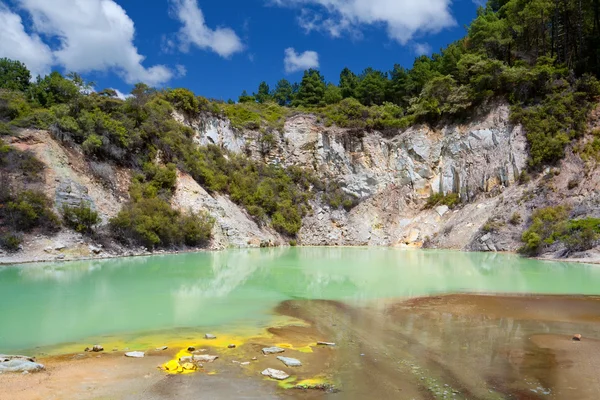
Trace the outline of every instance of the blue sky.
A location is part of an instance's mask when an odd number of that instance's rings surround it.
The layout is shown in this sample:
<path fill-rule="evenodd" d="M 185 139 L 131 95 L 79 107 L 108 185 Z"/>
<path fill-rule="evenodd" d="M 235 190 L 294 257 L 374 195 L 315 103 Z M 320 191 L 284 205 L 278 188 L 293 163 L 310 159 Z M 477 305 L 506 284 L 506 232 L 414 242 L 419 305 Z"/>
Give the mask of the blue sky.
<path fill-rule="evenodd" d="M 465 26 L 475 17 L 477 5 L 470 0 L 294 0 L 0 0 L 0 56 L 22 60 L 34 72 L 44 74 L 51 70 L 76 71 L 97 84 L 97 89 L 109 87 L 128 94 L 134 82 L 145 81 L 158 87 L 186 87 L 203 96 L 221 99 L 236 98 L 242 90 L 254 91 L 263 79 L 273 86 L 281 78 L 299 82 L 304 68 L 317 65 L 328 81 L 337 82 L 342 68 L 347 67 L 358 73 L 368 66 L 387 71 L 396 63 L 410 68 L 417 53 L 430 53 L 465 35 Z"/>

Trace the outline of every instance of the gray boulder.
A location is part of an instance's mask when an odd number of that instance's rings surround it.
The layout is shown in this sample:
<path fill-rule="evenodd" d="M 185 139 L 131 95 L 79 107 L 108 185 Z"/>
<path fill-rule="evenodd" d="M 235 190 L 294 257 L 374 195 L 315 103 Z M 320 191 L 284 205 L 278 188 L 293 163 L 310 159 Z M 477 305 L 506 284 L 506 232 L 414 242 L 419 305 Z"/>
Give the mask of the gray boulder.
<path fill-rule="evenodd" d="M 302 366 L 302 363 L 298 360 L 294 358 L 279 356 L 276 358 L 283 362 L 286 366 L 291 367 L 297 367 Z"/>
<path fill-rule="evenodd" d="M 285 351 L 285 349 L 278 347 L 269 347 L 267 348 L 263 348 L 262 351 L 264 355 L 272 354 L 281 353 Z"/>
<path fill-rule="evenodd" d="M 21 373 L 26 372 L 28 373 L 33 372 L 38 372 L 45 369 L 44 365 L 34 362 L 36 361 L 32 358 L 24 356 L 14 356 L 0 355 L 0 373 L 9 372 Z"/>
<path fill-rule="evenodd" d="M 270 368 L 267 368 L 261 372 L 262 375 L 270 377 L 274 379 L 280 380 L 284 380 L 290 377 L 289 376 L 289 375 L 283 371 L 278 370 Z"/>

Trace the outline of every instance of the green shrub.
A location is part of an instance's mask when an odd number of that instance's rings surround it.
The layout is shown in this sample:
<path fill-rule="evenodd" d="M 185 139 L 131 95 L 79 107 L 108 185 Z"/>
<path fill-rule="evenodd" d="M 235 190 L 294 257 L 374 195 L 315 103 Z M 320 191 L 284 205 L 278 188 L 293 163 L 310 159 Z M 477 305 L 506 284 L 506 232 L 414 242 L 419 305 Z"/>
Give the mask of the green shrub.
<path fill-rule="evenodd" d="M 200 101 L 190 90 L 182 88 L 176 88 L 178 89 L 167 90 L 165 96 L 166 100 L 170 102 L 176 109 L 191 117 L 197 116 L 199 109 Z"/>
<path fill-rule="evenodd" d="M 214 219 L 206 212 L 197 213 L 189 212 L 180 216 L 179 223 L 183 242 L 188 246 L 194 246 L 205 245 L 210 240 L 214 223 Z"/>
<path fill-rule="evenodd" d="M 528 183 L 531 181 L 531 177 L 529 173 L 525 170 L 522 170 L 520 174 L 519 175 L 519 181 L 518 179 L 519 184 L 523 185 Z"/>
<path fill-rule="evenodd" d="M 41 173 L 44 168 L 44 164 L 36 158 L 32 152 L 28 151 L 20 151 L 6 144 L 0 139 L 0 171 L 4 171 L 10 174 L 17 174 L 24 177 L 30 181 L 37 181 L 41 179 Z"/>
<path fill-rule="evenodd" d="M 144 164 L 143 169 L 144 173 L 135 175 L 130 190 L 131 197 L 136 201 L 142 198 L 151 198 L 159 196 L 166 198 L 170 197 L 175 187 L 177 176 L 176 167 L 173 163 L 163 167 L 149 162 Z"/>
<path fill-rule="evenodd" d="M 129 240 L 143 245 L 151 249 L 158 247 L 167 247 L 175 243 L 178 229 L 175 225 L 178 215 L 177 211 L 173 210 L 168 203 L 161 199 L 157 198 L 153 198 L 147 199 L 143 198 L 138 201 L 130 204 L 122 209 L 115 217 L 110 220 L 111 227 L 117 238 L 125 241 Z"/>
<path fill-rule="evenodd" d="M 296 247 L 297 245 L 297 240 L 293 239 L 292 238 L 289 242 L 289 245 L 292 247 Z"/>
<path fill-rule="evenodd" d="M 560 205 L 558 206 L 544 208 L 534 211 L 531 218 L 532 222 L 528 229 L 522 235 L 522 240 L 525 244 L 519 250 L 521 253 L 529 255 L 536 255 L 540 253 L 544 245 L 548 245 L 554 243 L 558 237 L 565 231 L 570 209 L 565 206 Z"/>
<path fill-rule="evenodd" d="M 99 153 L 101 148 L 102 148 L 103 144 L 101 137 L 95 134 L 90 134 L 87 138 L 82 144 L 82 148 L 84 152 L 91 155 Z"/>
<path fill-rule="evenodd" d="M 460 197 L 455 193 L 450 193 L 446 194 L 442 193 L 433 193 L 427 200 L 425 208 L 432 208 L 439 205 L 446 205 L 451 209 L 457 206 L 460 202 Z"/>
<path fill-rule="evenodd" d="M 15 252 L 19 250 L 21 243 L 22 245 L 23 239 L 22 234 L 10 232 L 0 235 L 0 247 L 9 252 Z"/>
<path fill-rule="evenodd" d="M 570 220 L 567 224 L 566 228 L 563 233 L 558 235 L 558 239 L 562 241 L 569 251 L 582 251 L 590 249 L 594 247 L 600 237 L 600 219 L 589 217 L 584 219 Z"/>
<path fill-rule="evenodd" d="M 511 217 L 510 216 L 509 223 L 512 225 L 518 225 L 522 222 L 522 218 L 519 212 L 514 212 Z"/>
<path fill-rule="evenodd" d="M 290 113 L 288 109 L 271 102 L 263 103 L 246 102 L 235 104 L 222 104 L 221 106 L 227 118 L 231 121 L 232 127 L 239 129 L 248 129 L 257 130 L 260 128 L 268 128 L 282 130 L 285 122 L 285 117 Z"/>
<path fill-rule="evenodd" d="M 302 223 L 302 218 L 296 207 L 289 201 L 287 201 L 280 205 L 272 216 L 272 225 L 275 230 L 283 234 L 294 236 L 300 230 Z"/>
<path fill-rule="evenodd" d="M 301 219 L 306 213 L 309 206 L 307 201 L 315 195 L 309 189 L 312 182 L 316 181 L 309 171 L 297 167 L 287 168 L 258 162 L 241 155 L 226 153 L 215 145 L 197 148 L 192 155 L 186 161 L 186 165 L 192 176 L 209 190 L 229 194 L 232 201 L 246 208 L 250 214 L 260 223 L 267 223 L 271 217 L 272 226 L 281 233 L 293 235 L 300 229 Z"/>
<path fill-rule="evenodd" d="M 529 145 L 529 167 L 539 169 L 542 165 L 554 164 L 564 157 L 564 151 L 566 146 L 571 140 L 582 136 L 585 131 L 588 114 L 595 103 L 594 98 L 594 91 L 586 92 L 578 92 L 578 87 L 581 83 L 581 79 L 573 84 L 555 85 L 552 93 L 548 93 L 539 104 L 527 106 L 517 105 L 512 108 L 511 119 L 515 122 L 521 123 L 525 130 Z"/>
<path fill-rule="evenodd" d="M 101 221 L 101 219 L 96 211 L 92 209 L 90 204 L 82 201 L 79 205 L 75 206 L 63 205 L 62 212 L 64 224 L 77 232 L 91 234 L 95 228 Z"/>
<path fill-rule="evenodd" d="M 179 246 L 185 244 L 190 246 L 204 243 L 210 238 L 213 222 L 212 218 L 205 214 L 192 214 L 182 215 L 179 211 L 175 210 L 165 201 L 159 198 L 143 198 L 136 202 L 132 202 L 121 210 L 117 216 L 110 220 L 111 229 L 118 239 L 143 245 L 149 248 Z"/>
<path fill-rule="evenodd" d="M 15 91 L 3 90 L 0 89 L 0 118 L 6 118 L 13 120 L 25 116 L 31 112 L 31 107 L 26 98 L 24 93 Z"/>
<path fill-rule="evenodd" d="M 486 233 L 492 232 L 496 232 L 500 231 L 501 228 L 505 226 L 504 222 L 501 218 L 496 216 L 497 217 L 490 217 L 482 227 L 481 230 Z"/>
<path fill-rule="evenodd" d="M 0 136 L 5 135 L 12 135 L 12 130 L 10 125 L 1 121 L 0 122 Z"/>
<path fill-rule="evenodd" d="M 347 193 L 338 185 L 334 183 L 329 183 L 325 185 L 323 197 L 324 202 L 329 205 L 333 209 L 338 209 L 342 206 L 346 211 L 350 210 L 358 204 L 358 199 L 354 196 Z"/>
<path fill-rule="evenodd" d="M 591 132 L 592 134 L 592 138 L 583 144 L 578 146 L 574 149 L 580 156 L 584 161 L 591 161 L 600 162 L 600 129 L 596 129 Z"/>
<path fill-rule="evenodd" d="M 11 122 L 15 126 L 23 128 L 29 128 L 48 129 L 56 122 L 56 118 L 54 114 L 49 110 L 45 109 L 36 109 L 28 113 L 20 116 L 16 119 Z"/>
<path fill-rule="evenodd" d="M 404 128 L 410 125 L 413 120 L 414 116 L 405 116 L 403 109 L 399 106 L 389 102 L 385 102 L 381 105 L 364 106 L 357 100 L 353 98 L 346 98 L 340 102 L 316 110 L 324 119 L 326 126 L 334 125 L 346 128 L 374 129 L 383 130 L 390 128 Z"/>
<path fill-rule="evenodd" d="M 13 200 L 8 202 L 5 210 L 3 214 L 10 225 L 15 229 L 27 232 L 35 228 L 41 228 L 47 231 L 54 231 L 59 227 L 60 223 L 58 218 L 51 209 L 51 202 L 42 192 L 30 190 L 26 190 L 17 194 Z"/>

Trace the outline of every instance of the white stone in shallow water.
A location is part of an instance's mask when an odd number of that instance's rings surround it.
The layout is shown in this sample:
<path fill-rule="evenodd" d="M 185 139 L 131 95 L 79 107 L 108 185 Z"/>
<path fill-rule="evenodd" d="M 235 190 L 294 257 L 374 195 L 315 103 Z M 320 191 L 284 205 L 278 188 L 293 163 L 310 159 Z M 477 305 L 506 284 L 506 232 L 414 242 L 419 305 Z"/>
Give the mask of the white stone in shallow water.
<path fill-rule="evenodd" d="M 125 353 L 126 358 L 127 357 L 138 358 L 143 358 L 145 354 L 144 352 L 136 351 L 132 351 L 134 352 L 129 352 Z"/>
<path fill-rule="evenodd" d="M 267 348 L 263 348 L 262 350 L 263 354 L 272 354 L 281 353 L 285 351 L 285 349 L 278 347 L 269 347 Z"/>
<path fill-rule="evenodd" d="M 284 380 L 290 377 L 289 376 L 288 374 L 282 371 L 270 368 L 267 368 L 261 372 L 262 375 L 270 377 L 274 379 L 280 380 Z"/>
<path fill-rule="evenodd" d="M 294 358 L 279 356 L 276 358 L 283 362 L 286 366 L 291 367 L 297 367 L 302 366 L 302 363 L 298 360 Z"/>
<path fill-rule="evenodd" d="M 205 339 L 216 339 L 216 336 L 212 334 L 207 333 L 206 335 L 205 333 Z"/>

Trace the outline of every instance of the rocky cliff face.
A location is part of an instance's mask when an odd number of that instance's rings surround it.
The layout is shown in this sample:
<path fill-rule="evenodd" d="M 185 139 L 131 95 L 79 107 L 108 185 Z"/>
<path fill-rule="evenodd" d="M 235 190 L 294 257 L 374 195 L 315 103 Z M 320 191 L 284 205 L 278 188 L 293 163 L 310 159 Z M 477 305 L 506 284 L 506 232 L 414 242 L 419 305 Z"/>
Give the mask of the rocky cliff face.
<path fill-rule="evenodd" d="M 196 141 L 199 145 L 216 144 L 233 152 L 246 154 L 264 162 L 310 168 L 323 180 L 336 180 L 348 192 L 360 199 L 359 205 L 349 211 L 333 209 L 318 198 L 313 201 L 311 213 L 305 218 L 298 236 L 299 245 L 366 245 L 428 247 L 483 251 L 514 251 L 521 245 L 520 236 L 533 210 L 547 205 L 570 204 L 578 215 L 600 216 L 600 174 L 596 174 L 597 167 L 585 163 L 568 148 L 566 157 L 558 167 L 541 174 L 527 184 L 517 184 L 518 177 L 525 168 L 527 159 L 526 138 L 520 126 L 513 126 L 509 121 L 509 108 L 505 105 L 499 105 L 487 113 L 462 124 L 452 124 L 439 127 L 416 126 L 390 133 L 323 126 L 315 116 L 301 114 L 289 118 L 281 132 L 275 132 L 268 146 L 260 138 L 262 133 L 255 130 L 235 131 L 227 120 L 210 117 L 189 120 L 180 115 L 174 115 L 178 121 L 191 127 L 196 133 Z M 98 210 L 104 221 L 115 215 L 127 199 L 130 177 L 129 171 L 105 165 L 91 165 L 79 150 L 58 142 L 44 131 L 25 130 L 8 140 L 13 146 L 32 151 L 46 164 L 44 189 L 58 207 L 65 203 L 76 204 L 83 199 Z M 268 227 L 260 226 L 242 209 L 225 196 L 208 193 L 187 174 L 180 172 L 172 204 L 179 209 L 207 210 L 216 220 L 212 248 L 253 247 L 287 244 L 287 240 Z M 106 255 L 84 241 L 82 236 L 62 233 L 56 238 L 35 238 L 25 245 L 24 253 L 29 257 L 14 259 L 20 261 L 64 257 L 64 252 L 55 255 L 55 248 L 66 246 L 76 255 Z M 463 203 L 453 211 L 442 205 L 429 210 L 425 207 L 426 199 L 434 193 L 457 193 Z M 600 109 L 593 114 L 591 129 L 600 125 Z M 492 220 L 500 228 L 489 231 L 483 227 Z M 516 212 L 522 219 L 512 224 L 507 221 Z"/>
<path fill-rule="evenodd" d="M 340 182 L 345 190 L 362 200 L 360 205 L 351 211 L 334 210 L 318 201 L 313 204 L 313 213 L 306 217 L 298 238 L 302 245 L 421 245 L 425 239 L 440 236 L 451 225 L 456 227 L 455 234 L 437 243 L 439 247 L 468 248 L 473 237 L 489 216 L 489 207 L 495 207 L 486 198 L 496 195 L 513 186 L 527 162 L 526 139 L 520 126 L 510 125 L 508 106 L 500 105 L 488 113 L 467 123 L 447 125 L 437 129 L 426 126 L 415 126 L 390 136 L 381 133 L 322 126 L 313 115 L 298 115 L 288 119 L 282 132 L 276 132 L 274 142 L 265 152 L 264 145 L 259 144 L 260 133 L 255 131 L 235 132 L 226 121 L 215 119 L 184 122 L 196 130 L 198 143 L 215 143 L 235 152 L 245 152 L 255 158 L 273 163 L 310 167 L 323 179 L 333 179 Z M 452 213 L 445 206 L 430 210 L 423 209 L 424 200 L 432 193 L 459 193 L 461 199 L 468 205 Z M 510 249 L 516 246 L 512 243 L 505 246 Z"/>

